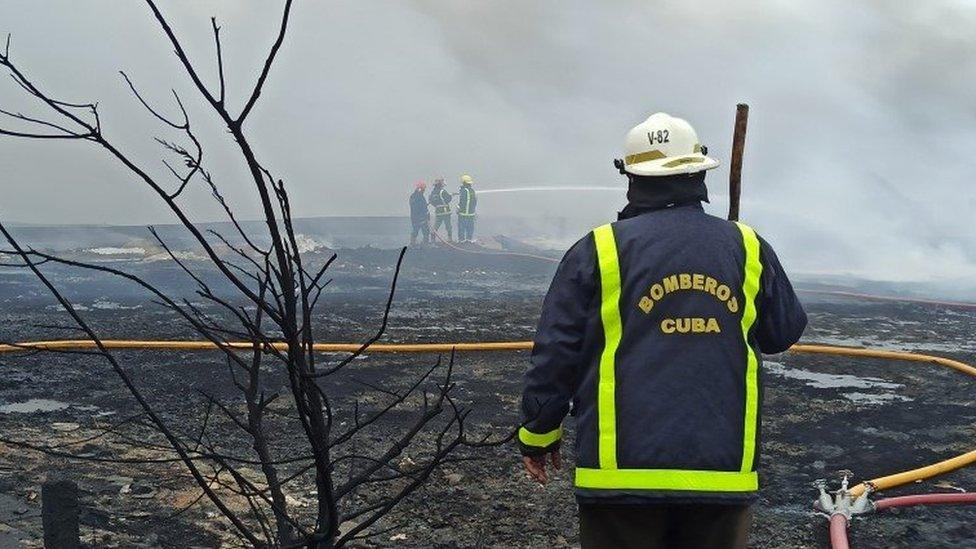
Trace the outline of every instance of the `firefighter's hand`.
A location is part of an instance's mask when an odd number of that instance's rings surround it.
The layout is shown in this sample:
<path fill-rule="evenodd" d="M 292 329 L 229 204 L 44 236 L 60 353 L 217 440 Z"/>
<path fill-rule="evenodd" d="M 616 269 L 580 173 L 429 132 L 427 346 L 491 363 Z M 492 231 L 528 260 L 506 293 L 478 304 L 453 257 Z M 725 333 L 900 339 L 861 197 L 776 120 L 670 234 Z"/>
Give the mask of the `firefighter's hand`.
<path fill-rule="evenodd" d="M 549 481 L 546 469 L 546 463 L 547 457 L 551 460 L 552 466 L 555 470 L 561 469 L 561 457 L 558 448 L 548 453 L 536 456 L 523 456 L 523 462 L 527 472 L 532 478 L 541 484 L 545 484 Z"/>

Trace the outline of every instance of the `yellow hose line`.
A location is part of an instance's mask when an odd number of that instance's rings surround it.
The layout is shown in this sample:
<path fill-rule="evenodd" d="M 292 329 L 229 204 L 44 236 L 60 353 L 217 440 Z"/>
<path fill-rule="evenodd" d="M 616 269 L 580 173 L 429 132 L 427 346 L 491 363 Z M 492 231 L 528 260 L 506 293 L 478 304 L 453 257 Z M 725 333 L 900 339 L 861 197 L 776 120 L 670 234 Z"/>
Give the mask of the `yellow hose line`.
<path fill-rule="evenodd" d="M 930 478 L 956 470 L 976 462 L 976 449 L 946 460 L 915 469 L 881 477 L 867 481 L 873 486 L 875 491 L 879 491 L 904 485 Z M 855 486 L 851 489 L 852 498 L 857 498 L 867 489 L 867 483 L 862 483 Z"/>
<path fill-rule="evenodd" d="M 936 356 L 903 351 L 896 351 L 877 349 L 845 347 L 813 344 L 798 344 L 790 347 L 789 352 L 799 354 L 823 354 L 854 357 L 862 357 L 930 363 L 945 366 L 976 377 L 976 367 L 952 359 Z"/>
<path fill-rule="evenodd" d="M 508 351 L 531 350 L 533 345 L 532 341 L 510 341 L 506 342 L 468 343 L 386 344 L 375 343 L 368 348 L 370 353 L 448 353 L 454 350 L 459 352 L 476 351 Z M 122 340 L 102 340 L 102 344 L 106 349 L 117 350 L 182 350 L 203 351 L 220 349 L 217 345 L 209 341 Z M 0 353 L 22 352 L 33 350 L 90 350 L 98 348 L 92 340 L 53 340 L 51 341 L 35 341 L 0 345 Z M 354 352 L 360 348 L 362 344 L 352 343 L 315 343 L 312 349 L 317 352 Z M 229 342 L 224 346 L 236 349 L 249 349 L 254 346 L 248 342 Z M 279 350 L 287 350 L 287 343 L 279 342 L 272 345 Z"/>
<path fill-rule="evenodd" d="M 817 354 L 910 361 L 941 365 L 976 377 L 976 368 L 960 361 L 937 356 L 901 351 L 808 344 L 796 344 L 788 351 L 797 354 Z M 532 350 L 532 341 L 503 341 L 499 342 L 400 344 L 373 344 L 367 350 L 372 353 L 438 353 L 478 351 L 511 351 Z M 899 486 L 946 473 L 976 462 L 976 449 L 955 457 L 923 467 L 873 479 L 868 481 L 878 491 Z M 102 340 L 103 347 L 114 350 L 186 350 L 197 351 L 218 350 L 218 345 L 208 341 L 118 340 Z M 33 350 L 89 350 L 97 348 L 93 340 L 53 340 L 49 341 L 34 341 L 15 344 L 0 344 L 0 354 Z M 355 343 L 316 343 L 312 348 L 318 352 L 354 352 L 362 346 Z M 237 349 L 250 349 L 252 344 L 245 342 L 230 342 L 225 346 Z M 860 496 L 866 488 L 866 483 L 861 483 L 850 489 L 854 498 Z M 286 351 L 287 343 L 275 343 L 274 348 Z"/>
<path fill-rule="evenodd" d="M 976 368 L 962 362 L 942 357 L 909 352 L 859 348 L 853 348 L 818 345 L 798 344 L 790 348 L 790 353 L 809 354 L 824 354 L 854 357 L 866 357 L 929 363 L 945 366 L 976 377 Z M 878 491 L 900 486 L 936 476 L 976 463 L 976 449 L 946 460 L 923 467 L 873 479 L 868 482 Z M 860 483 L 851 489 L 852 497 L 857 498 L 867 489 L 867 483 Z"/>

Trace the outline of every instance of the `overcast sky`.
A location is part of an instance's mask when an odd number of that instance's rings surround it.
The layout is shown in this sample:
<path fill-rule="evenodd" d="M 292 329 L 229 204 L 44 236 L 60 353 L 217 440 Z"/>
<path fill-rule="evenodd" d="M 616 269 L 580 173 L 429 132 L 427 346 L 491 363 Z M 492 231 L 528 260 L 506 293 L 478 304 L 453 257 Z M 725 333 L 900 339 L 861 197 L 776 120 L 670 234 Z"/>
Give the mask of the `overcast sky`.
<path fill-rule="evenodd" d="M 531 185 L 624 185 L 611 166 L 628 129 L 658 109 L 688 119 L 724 166 L 708 174 L 714 213 L 723 213 L 734 104 L 744 100 L 752 107 L 745 164 L 743 216 L 780 250 L 780 255 L 798 270 L 853 273 L 892 280 L 971 278 L 976 274 L 976 181 L 976 1 L 771 0 L 754 2 L 546 1 L 297 1 L 285 46 L 248 128 L 262 160 L 289 184 L 298 215 L 404 215 L 406 195 L 415 179 L 471 173 L 481 189 Z M 150 119 L 126 91 L 117 70 L 126 70 L 150 100 L 173 113 L 170 87 L 180 92 L 208 145 L 206 161 L 245 218 L 255 214 L 238 156 L 192 89 L 144 4 L 111 0 L 0 0 L 0 32 L 12 33 L 11 56 L 41 87 L 68 101 L 99 101 L 105 134 L 157 173 L 162 166 L 152 137 L 172 135 Z M 25 222 L 146 224 L 173 221 L 148 191 L 91 144 L 0 140 L 0 217 Z M 182 0 L 160 3 L 202 73 L 213 83 L 215 71 L 209 15 L 221 23 L 231 103 L 239 106 L 274 36 L 281 5 L 274 1 Z M 591 221 L 621 208 L 623 192 L 506 194 L 484 196 L 479 206 L 484 214 L 563 215 Z M 39 113 L 5 77 L 0 85 L 0 106 Z M 186 197 L 197 220 L 220 217 L 202 187 Z"/>

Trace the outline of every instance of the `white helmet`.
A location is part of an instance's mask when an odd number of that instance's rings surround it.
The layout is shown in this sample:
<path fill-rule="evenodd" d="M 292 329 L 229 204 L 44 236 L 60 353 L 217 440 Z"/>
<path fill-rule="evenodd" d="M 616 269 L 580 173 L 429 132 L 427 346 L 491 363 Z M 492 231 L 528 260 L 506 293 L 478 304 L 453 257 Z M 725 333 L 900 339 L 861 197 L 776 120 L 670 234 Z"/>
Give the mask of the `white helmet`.
<path fill-rule="evenodd" d="M 702 148 L 695 131 L 687 121 L 659 112 L 652 115 L 646 120 L 632 129 L 627 135 L 624 147 L 625 151 L 624 170 L 630 174 L 645 176 L 660 176 L 678 174 L 688 174 L 711 169 L 719 165 L 718 161 L 704 155 Z"/>

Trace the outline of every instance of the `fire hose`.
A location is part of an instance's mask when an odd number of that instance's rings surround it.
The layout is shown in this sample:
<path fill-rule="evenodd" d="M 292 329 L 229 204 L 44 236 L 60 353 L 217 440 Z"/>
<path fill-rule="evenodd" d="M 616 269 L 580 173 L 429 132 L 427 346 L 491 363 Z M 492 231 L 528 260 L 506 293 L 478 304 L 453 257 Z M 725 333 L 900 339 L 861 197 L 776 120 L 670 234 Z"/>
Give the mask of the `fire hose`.
<path fill-rule="evenodd" d="M 885 498 L 875 501 L 865 508 L 863 513 L 880 511 L 893 508 L 923 505 L 947 505 L 976 504 L 976 493 L 931 493 Z M 849 514 L 841 513 L 835 513 L 830 516 L 829 523 L 829 536 L 831 549 L 849 549 L 849 542 L 847 532 L 850 520 Z"/>
<path fill-rule="evenodd" d="M 849 545 L 847 533 L 848 523 L 848 518 L 842 514 L 835 514 L 830 517 L 829 524 L 829 534 L 830 544 L 832 549 L 849 549 Z"/>
<path fill-rule="evenodd" d="M 914 469 L 872 479 L 848 489 L 846 478 L 834 501 L 822 488 L 818 508 L 830 514 L 830 539 L 832 549 L 848 549 L 847 528 L 852 515 L 898 507 L 931 504 L 953 504 L 976 503 L 976 493 L 925 494 L 882 499 L 872 503 L 868 498 L 872 493 L 926 479 L 952 471 L 976 462 L 976 449 L 942 461 Z M 976 377 L 976 368 L 963 362 L 939 356 L 902 351 L 809 344 L 796 344 L 787 351 L 796 354 L 816 354 L 883 359 L 927 363 L 943 366 Z M 527 351 L 533 349 L 532 341 L 498 341 L 493 342 L 403 343 L 375 343 L 366 348 L 369 353 L 434 353 L 492 351 Z M 254 348 L 251 342 L 229 342 L 218 344 L 207 341 L 140 340 L 101 340 L 102 347 L 109 350 L 174 350 L 211 351 L 226 348 L 248 350 Z M 52 351 L 97 349 L 97 342 L 90 340 L 52 340 L 4 344 L 0 344 L 0 354 L 33 351 Z M 313 351 L 327 353 L 345 353 L 358 351 L 362 345 L 354 343 L 318 343 L 313 345 Z M 283 350 L 288 349 L 285 342 L 272 343 L 274 349 Z"/>

